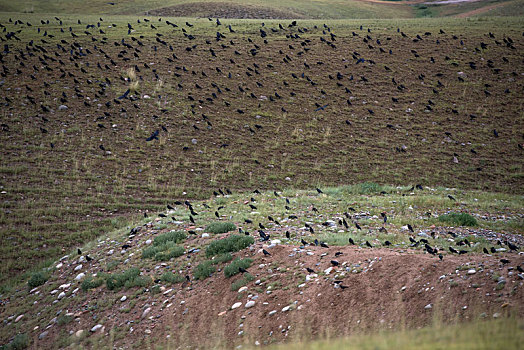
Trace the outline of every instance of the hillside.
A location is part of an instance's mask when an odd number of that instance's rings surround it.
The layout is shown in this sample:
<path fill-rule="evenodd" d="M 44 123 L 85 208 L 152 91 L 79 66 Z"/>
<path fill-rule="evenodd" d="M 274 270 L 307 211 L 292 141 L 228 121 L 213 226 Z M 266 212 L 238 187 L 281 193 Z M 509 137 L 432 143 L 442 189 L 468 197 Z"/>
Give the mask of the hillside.
<path fill-rule="evenodd" d="M 264 344 L 309 338 L 342 336 L 372 331 L 410 329 L 434 324 L 436 319 L 443 323 L 487 318 L 494 319 L 509 315 L 522 317 L 524 257 L 516 252 L 524 245 L 524 239 L 507 231 L 513 220 L 522 220 L 522 198 L 474 192 L 453 192 L 425 187 L 409 188 L 373 187 L 368 184 L 307 191 L 263 192 L 219 195 L 204 201 L 171 202 L 171 208 L 126 229 L 114 232 L 64 256 L 46 269 L 33 275 L 28 285 L 3 297 L 1 318 L 5 324 L 0 335 L 6 344 L 17 333 L 24 334 L 38 348 L 54 349 L 69 346 L 136 348 L 155 346 L 203 348 Z M 498 215 L 491 217 L 500 229 L 490 230 L 476 226 L 475 219 L 484 220 L 486 207 Z M 468 212 L 472 221 L 445 221 L 444 213 Z M 446 197 L 452 192 L 457 200 Z M 224 243 L 236 237 L 235 243 Z M 506 345 L 515 343 L 507 338 Z"/>
<path fill-rule="evenodd" d="M 56 14 L 143 15 L 189 17 L 202 17 L 277 19 L 370 19 L 426 17 L 468 16 L 522 16 L 523 0 L 427 0 L 348 0 L 344 1 L 338 0 L 317 1 L 311 0 L 289 0 L 285 1 L 265 0 L 134 0 L 118 0 L 114 1 L 100 0 L 92 0 L 88 2 L 79 0 L 58 0 L 44 1 L 24 0 L 14 1 L 0 0 L 0 12 L 12 12 Z"/>

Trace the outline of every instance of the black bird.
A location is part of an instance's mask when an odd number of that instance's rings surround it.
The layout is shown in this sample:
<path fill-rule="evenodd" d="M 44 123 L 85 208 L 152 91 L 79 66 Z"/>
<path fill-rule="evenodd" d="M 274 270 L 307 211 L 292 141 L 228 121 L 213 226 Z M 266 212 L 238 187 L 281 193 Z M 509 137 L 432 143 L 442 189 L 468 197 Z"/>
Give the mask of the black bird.
<path fill-rule="evenodd" d="M 316 191 L 320 194 L 324 193 L 323 192 L 321 189 L 317 188 L 316 187 Z"/>
<path fill-rule="evenodd" d="M 500 262 L 504 265 L 510 263 L 510 261 L 506 259 L 500 259 Z"/>
<path fill-rule="evenodd" d="M 368 242 L 370 241 L 367 241 L 365 242 L 366 246 L 367 246 L 371 248 L 372 248 L 372 245 Z"/>
<path fill-rule="evenodd" d="M 443 260 L 443 256 L 444 255 L 440 254 L 438 256 L 440 260 Z"/>
<path fill-rule="evenodd" d="M 79 247 L 77 250 L 78 255 L 82 255 L 82 252 Z"/>
<path fill-rule="evenodd" d="M 290 235 L 289 231 L 286 231 L 286 238 L 289 239 L 290 239 Z"/>
<path fill-rule="evenodd" d="M 86 261 L 90 262 L 91 261 L 94 259 L 92 258 L 87 255 L 85 255 Z"/>
<path fill-rule="evenodd" d="M 491 246 L 490 251 L 492 254 L 496 253 L 496 250 L 493 246 L 492 248 Z"/>
<path fill-rule="evenodd" d="M 456 201 L 456 200 L 453 196 L 448 194 L 448 198 L 451 200 Z"/>
<path fill-rule="evenodd" d="M 387 239 L 384 243 L 384 245 L 389 246 L 391 245 L 391 241 L 390 243 Z"/>
<path fill-rule="evenodd" d="M 316 272 L 312 269 L 308 267 L 306 267 L 306 270 L 310 273 L 312 274 Z"/>
<path fill-rule="evenodd" d="M 355 245 L 355 243 L 351 237 L 348 238 L 349 244 L 354 245 Z"/>
<path fill-rule="evenodd" d="M 194 218 L 190 215 L 189 218 L 191 222 L 191 223 L 195 224 Z"/>
<path fill-rule="evenodd" d="M 307 243 L 304 239 L 301 239 L 301 244 L 305 246 L 306 245 L 308 245 L 308 241 Z"/>
<path fill-rule="evenodd" d="M 450 246 L 449 249 L 450 252 L 453 253 L 458 254 L 459 252 L 457 250 Z"/>
<path fill-rule="evenodd" d="M 322 242 L 321 241 L 320 246 L 325 248 L 329 248 L 329 247 L 326 243 Z"/>
<path fill-rule="evenodd" d="M 361 230 L 361 228 L 359 224 L 357 223 L 359 222 L 355 222 L 355 225 L 358 230 Z"/>
<path fill-rule="evenodd" d="M 524 269 L 519 265 L 516 267 L 519 272 L 523 273 L 524 271 Z"/>
<path fill-rule="evenodd" d="M 333 266 L 339 266 L 339 262 L 335 260 L 332 260 L 330 261 Z"/>
<path fill-rule="evenodd" d="M 407 226 L 409 230 L 409 231 L 414 232 L 414 231 L 411 225 L 409 224 L 407 224 Z"/>
<path fill-rule="evenodd" d="M 266 256 L 271 256 L 271 255 L 267 250 L 263 249 L 263 254 Z"/>
<path fill-rule="evenodd" d="M 515 251 L 519 250 L 519 247 L 515 245 L 510 242 L 507 241 L 506 243 L 507 245 L 510 249 L 510 250 L 514 250 Z"/>
<path fill-rule="evenodd" d="M 148 142 L 154 140 L 154 139 L 158 140 L 159 130 L 156 130 L 151 134 L 152 135 L 145 140 L 148 141 Z"/>
<path fill-rule="evenodd" d="M 243 274 L 249 272 L 247 270 L 241 267 L 240 268 L 239 266 L 238 271 Z"/>

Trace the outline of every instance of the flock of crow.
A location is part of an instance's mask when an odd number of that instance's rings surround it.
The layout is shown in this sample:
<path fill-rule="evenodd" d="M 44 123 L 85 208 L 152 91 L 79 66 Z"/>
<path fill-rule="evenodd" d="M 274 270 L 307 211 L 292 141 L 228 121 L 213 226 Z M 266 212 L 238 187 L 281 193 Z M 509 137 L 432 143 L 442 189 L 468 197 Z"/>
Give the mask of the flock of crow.
<path fill-rule="evenodd" d="M 289 223 L 299 221 L 303 219 L 291 213 L 298 210 L 289 199 L 276 191 L 272 191 L 276 199 L 272 205 L 276 210 L 278 205 L 283 205 L 282 212 L 288 213 L 286 225 L 282 225 L 279 221 L 270 215 L 267 216 L 267 224 L 259 221 L 255 223 L 252 219 L 244 219 L 243 227 L 238 227 L 238 233 L 246 235 L 254 235 L 259 236 L 259 242 L 269 244 L 272 233 L 276 239 L 283 238 L 282 232 L 288 242 L 300 243 L 301 250 L 311 246 L 315 247 L 330 248 L 328 244 L 314 237 L 319 234 L 314 228 L 315 224 L 306 222 L 299 223 L 300 230 L 292 233 L 286 228 Z M 435 232 L 430 233 L 430 237 L 416 239 L 417 234 L 411 224 L 406 224 L 409 235 L 409 247 L 415 249 L 420 246 L 429 254 L 443 260 L 446 249 L 442 247 L 442 242 L 438 242 Z M 349 207 L 341 217 L 334 217 L 332 222 L 324 219 L 331 216 L 326 213 L 322 213 L 313 205 L 305 211 L 325 220 L 320 225 L 325 228 L 332 226 L 336 222 L 348 232 L 351 232 L 353 226 L 360 232 L 364 232 L 358 221 L 358 215 L 349 214 L 356 211 L 353 207 Z M 453 241 L 456 246 L 450 245 L 448 254 L 454 254 L 461 255 L 469 253 L 473 245 L 467 238 L 457 236 L 454 232 L 449 231 L 447 240 Z M 484 247 L 482 252 L 490 256 L 508 250 L 516 253 L 520 252 L 520 247 L 506 239 L 502 242 L 499 238 L 489 249 Z M 190 225 L 198 225 L 195 219 L 199 214 L 189 200 L 184 201 L 175 201 L 173 206 L 167 205 L 168 212 L 182 207 L 189 211 L 188 216 Z M 357 242 L 348 234 L 348 246 L 359 246 L 364 248 L 387 247 L 393 248 L 394 244 L 387 240 L 381 245 L 373 245 L 364 238 L 362 242 Z M 249 200 L 244 201 L 244 205 L 248 211 L 257 211 L 257 195 L 261 195 L 260 190 L 255 190 Z M 202 206 L 204 211 L 213 212 L 217 219 L 221 219 L 223 215 L 220 211 L 226 209 L 226 205 L 219 205 L 215 210 L 203 201 Z M 378 228 L 378 232 L 387 233 L 388 216 L 385 211 L 380 214 L 382 225 Z M 229 189 L 220 189 L 214 192 L 214 196 L 219 197 L 233 194 Z M 338 250 L 330 263 L 335 268 L 341 264 L 335 259 L 344 254 Z M 499 260 L 503 265 L 510 264 L 510 260 L 503 258 Z M 334 281 L 338 288 L 344 289 L 348 286 L 343 286 L 340 281 Z M 307 266 L 306 271 L 312 275 L 318 272 Z M 272 255 L 266 249 L 262 249 L 262 253 L 267 257 Z M 160 212 L 158 216 L 162 218 L 168 218 L 166 214 Z M 319 196 L 324 193 L 321 189 L 315 188 Z M 517 265 L 518 272 L 524 272 L 522 266 Z M 134 235 L 139 227 L 131 230 L 130 234 Z M 195 231 L 189 229 L 188 234 L 197 235 Z M 243 268 L 239 268 L 240 273 L 249 272 Z M 176 217 L 170 217 L 174 221 L 178 221 Z M 373 230 L 368 226 L 368 233 Z M 374 237 L 371 233 L 368 237 Z M 149 216 L 144 212 L 145 217 Z"/>

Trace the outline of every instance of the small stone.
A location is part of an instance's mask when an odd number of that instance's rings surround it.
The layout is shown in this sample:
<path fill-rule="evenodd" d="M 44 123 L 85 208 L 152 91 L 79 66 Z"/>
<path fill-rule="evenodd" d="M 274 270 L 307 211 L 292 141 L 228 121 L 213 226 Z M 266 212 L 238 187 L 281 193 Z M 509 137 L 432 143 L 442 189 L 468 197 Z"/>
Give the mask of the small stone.
<path fill-rule="evenodd" d="M 219 313 L 218 316 L 222 316 L 226 314 L 227 312 L 228 311 L 223 311 Z"/>
<path fill-rule="evenodd" d="M 65 297 L 66 296 L 65 292 L 61 292 L 58 296 L 57 298 L 60 300 L 61 299 Z"/>
<path fill-rule="evenodd" d="M 427 304 L 425 307 L 425 309 L 432 309 L 432 304 Z"/>
<path fill-rule="evenodd" d="M 75 336 L 78 338 L 79 338 L 83 335 L 84 331 L 85 330 L 77 330 L 79 331 L 75 332 Z"/>
<path fill-rule="evenodd" d="M 273 310 L 269 312 L 268 315 L 269 316 L 271 316 L 277 313 L 277 310 Z"/>
<path fill-rule="evenodd" d="M 250 308 L 254 306 L 255 306 L 255 301 L 250 301 L 245 304 L 245 308 Z"/>
<path fill-rule="evenodd" d="M 248 288 L 246 287 L 248 286 L 244 286 L 242 287 L 237 291 L 240 293 L 245 292 L 243 291 L 247 291 Z"/>
<path fill-rule="evenodd" d="M 144 332 L 147 334 L 151 334 L 153 332 L 149 329 L 146 329 Z"/>
<path fill-rule="evenodd" d="M 127 299 L 127 295 L 126 297 L 125 295 L 121 297 L 120 300 L 121 302 L 125 302 Z"/>
<path fill-rule="evenodd" d="M 90 331 L 93 332 L 95 332 L 103 327 L 101 324 L 99 324 L 95 325 L 94 327 L 92 327 Z"/>
<path fill-rule="evenodd" d="M 79 281 L 80 280 L 84 278 L 85 277 L 85 273 L 81 272 L 83 273 L 78 274 L 75 278 L 75 280 Z"/>
<path fill-rule="evenodd" d="M 146 308 L 142 314 L 141 318 L 145 318 L 147 315 L 151 310 L 151 308 L 149 307 L 147 308 Z"/>
<path fill-rule="evenodd" d="M 311 274 L 306 276 L 306 281 L 309 281 L 314 279 L 318 277 L 318 274 Z"/>
<path fill-rule="evenodd" d="M 283 308 L 282 309 L 281 311 L 283 312 L 286 312 L 290 310 L 290 306 L 287 306 Z"/>
<path fill-rule="evenodd" d="M 39 341 L 40 340 L 44 339 L 48 334 L 48 331 L 45 331 L 41 333 L 38 337 Z"/>
<path fill-rule="evenodd" d="M 63 265 L 64 264 L 60 263 L 56 265 L 56 269 L 60 269 Z"/>
<path fill-rule="evenodd" d="M 68 106 L 66 105 L 61 105 L 57 108 L 61 111 L 69 109 L 68 108 Z"/>
<path fill-rule="evenodd" d="M 209 233 L 203 233 L 202 236 L 202 238 L 209 238 L 210 237 Z"/>
<path fill-rule="evenodd" d="M 17 317 L 16 318 L 14 322 L 16 323 L 20 321 L 20 318 L 21 320 L 24 316 L 24 314 L 22 314 Z"/>
<path fill-rule="evenodd" d="M 238 303 L 233 304 L 231 308 L 232 310 L 237 308 L 241 306 L 243 304 L 240 302 L 236 302 Z"/>
<path fill-rule="evenodd" d="M 149 245 L 153 242 L 151 241 L 153 240 L 150 239 L 146 240 L 145 244 L 148 245 Z"/>
<path fill-rule="evenodd" d="M 333 269 L 332 265 L 331 267 L 330 267 L 325 270 L 324 271 L 325 274 L 330 274 Z"/>
<path fill-rule="evenodd" d="M 469 269 L 467 272 L 467 274 L 472 275 L 476 273 L 476 270 L 474 269 Z"/>
<path fill-rule="evenodd" d="M 78 271 L 82 269 L 83 265 L 82 267 L 82 264 L 79 264 L 79 265 L 75 267 L 74 271 Z"/>

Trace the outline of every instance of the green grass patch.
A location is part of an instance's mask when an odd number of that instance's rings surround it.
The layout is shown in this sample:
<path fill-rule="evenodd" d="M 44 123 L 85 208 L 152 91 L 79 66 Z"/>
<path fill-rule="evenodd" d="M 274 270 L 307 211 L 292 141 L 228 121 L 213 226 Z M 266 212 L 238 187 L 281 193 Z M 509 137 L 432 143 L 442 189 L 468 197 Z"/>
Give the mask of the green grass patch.
<path fill-rule="evenodd" d="M 186 233 L 182 231 L 172 231 L 159 235 L 154 238 L 153 245 L 156 246 L 160 246 L 165 244 L 168 242 L 180 243 L 180 242 L 184 241 L 187 237 Z"/>
<path fill-rule="evenodd" d="M 451 213 L 447 214 L 441 215 L 438 218 L 439 221 L 444 222 L 451 225 L 460 226 L 477 226 L 477 221 L 474 217 L 469 214 L 465 213 Z"/>
<path fill-rule="evenodd" d="M 214 258 L 212 261 L 214 265 L 231 261 L 233 258 L 231 254 L 232 253 L 225 253 Z"/>
<path fill-rule="evenodd" d="M 255 279 L 254 278 L 251 274 L 247 273 L 246 273 L 242 276 L 243 277 L 232 283 L 231 288 L 232 291 L 237 291 L 242 287 L 246 285 L 251 281 Z"/>
<path fill-rule="evenodd" d="M 168 241 L 161 245 L 154 245 L 143 249 L 142 254 L 143 259 L 149 258 L 153 258 L 158 261 L 166 261 L 183 255 L 185 251 L 183 247 L 175 244 L 174 241 Z"/>
<path fill-rule="evenodd" d="M 181 275 L 177 273 L 177 274 L 170 272 L 165 272 L 160 278 L 162 281 L 173 284 L 180 283 L 185 281 L 185 278 Z"/>
<path fill-rule="evenodd" d="M 236 226 L 232 223 L 228 222 L 217 222 L 209 224 L 205 229 L 205 232 L 213 233 L 216 234 L 225 233 L 236 230 Z"/>
<path fill-rule="evenodd" d="M 215 272 L 215 270 L 216 270 L 214 266 L 212 266 L 212 261 L 207 260 L 209 261 L 204 261 L 199 264 L 195 269 L 193 273 L 195 278 L 198 280 L 202 280 L 207 278 L 211 276 L 211 274 Z"/>
<path fill-rule="evenodd" d="M 249 236 L 232 235 L 228 237 L 217 241 L 213 241 L 206 249 L 206 256 L 210 257 L 213 256 L 230 252 L 235 252 L 243 249 L 254 243 L 253 237 Z"/>
<path fill-rule="evenodd" d="M 97 288 L 103 284 L 104 282 L 104 278 L 100 277 L 94 278 L 93 276 L 89 276 L 85 278 L 81 284 L 81 289 L 85 292 L 89 290 L 89 289 L 93 289 Z"/>
<path fill-rule="evenodd" d="M 41 271 L 32 274 L 30 280 L 29 278 L 28 285 L 30 289 L 34 288 L 44 284 L 49 278 L 49 274 L 45 272 Z"/>
<path fill-rule="evenodd" d="M 239 273 L 239 268 L 243 268 L 246 269 L 250 267 L 253 260 L 248 258 L 244 259 L 239 259 L 237 258 L 230 264 L 224 268 L 224 273 L 227 278 L 231 277 Z"/>
<path fill-rule="evenodd" d="M 109 290 L 117 290 L 123 287 L 127 288 L 138 287 L 144 287 L 148 285 L 152 282 L 151 278 L 147 276 L 140 276 L 140 271 L 137 267 L 133 267 L 121 273 L 117 273 L 109 275 L 106 279 L 106 285 Z"/>

